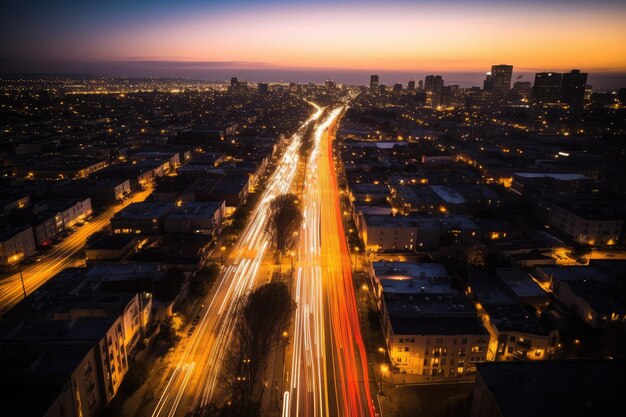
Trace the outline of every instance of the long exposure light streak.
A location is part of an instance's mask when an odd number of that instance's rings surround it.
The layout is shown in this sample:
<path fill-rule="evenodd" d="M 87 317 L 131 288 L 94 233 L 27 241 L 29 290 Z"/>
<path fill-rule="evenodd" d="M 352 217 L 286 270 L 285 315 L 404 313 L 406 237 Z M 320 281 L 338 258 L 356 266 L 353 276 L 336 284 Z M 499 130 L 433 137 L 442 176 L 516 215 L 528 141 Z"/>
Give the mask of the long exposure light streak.
<path fill-rule="evenodd" d="M 260 268 L 269 246 L 266 225 L 269 214 L 269 204 L 273 198 L 290 190 L 299 162 L 299 150 L 302 139 L 302 134 L 308 125 L 318 119 L 323 112 L 319 109 L 304 123 L 299 131 L 293 136 L 278 163 L 276 169 L 270 178 L 258 204 L 251 214 L 247 223 L 217 281 L 217 287 L 206 307 L 194 334 L 184 348 L 176 367 L 169 377 L 151 415 L 153 417 L 183 415 L 190 409 L 210 403 L 214 396 L 221 367 L 233 330 L 237 301 L 255 286 Z"/>
<path fill-rule="evenodd" d="M 297 307 L 294 323 L 294 342 L 291 363 L 291 383 L 283 398 L 283 416 L 373 416 L 366 356 L 356 309 L 349 254 L 342 225 L 336 174 L 334 169 L 330 134 L 344 108 L 337 108 L 318 126 L 315 132 L 313 149 L 308 162 L 304 196 L 304 219 L 298 254 L 299 269 L 296 278 L 295 296 Z"/>

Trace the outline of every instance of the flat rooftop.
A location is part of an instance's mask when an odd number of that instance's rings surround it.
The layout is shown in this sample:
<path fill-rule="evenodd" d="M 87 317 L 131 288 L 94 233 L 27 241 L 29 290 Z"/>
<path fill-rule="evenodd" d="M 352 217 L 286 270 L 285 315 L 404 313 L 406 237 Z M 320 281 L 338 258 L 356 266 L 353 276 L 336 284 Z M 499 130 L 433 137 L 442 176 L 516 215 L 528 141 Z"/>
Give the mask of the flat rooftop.
<path fill-rule="evenodd" d="M 526 417 L 534 415 L 557 417 L 626 416 L 626 402 L 623 397 L 626 392 L 626 360 L 577 360 L 575 361 L 535 361 L 505 362 L 486 362 L 478 365 L 478 372 L 491 392 L 504 417 Z"/>
<path fill-rule="evenodd" d="M 432 263 L 393 262 L 384 261 L 380 261 L 376 262 L 372 262 L 372 266 L 375 276 L 380 280 L 384 279 L 399 280 L 407 280 L 417 278 L 425 279 L 438 278 L 447 279 L 448 275 L 446 269 L 442 264 Z"/>
<path fill-rule="evenodd" d="M 218 209 L 222 206 L 223 202 L 187 202 L 176 208 L 168 215 L 168 219 L 178 219 L 207 218 L 211 218 Z"/>
<path fill-rule="evenodd" d="M 368 227 L 394 227 L 415 228 L 417 224 L 417 220 L 414 218 L 399 215 L 399 216 L 371 214 L 364 214 L 364 220 Z M 389 213 L 390 211 L 388 208 L 387 210 Z"/>
<path fill-rule="evenodd" d="M 509 289 L 518 297 L 548 297 L 548 295 L 536 282 L 532 280 L 528 273 L 520 269 L 512 268 L 496 268 L 496 274 Z"/>
<path fill-rule="evenodd" d="M 457 192 L 452 188 L 447 186 L 441 185 L 429 185 L 428 187 L 434 191 L 445 203 L 454 204 L 463 204 L 467 202 L 467 200 L 461 194 Z"/>
<path fill-rule="evenodd" d="M 590 178 L 580 174 L 570 173 L 528 173 L 518 172 L 513 174 L 523 178 L 527 178 L 531 179 L 536 178 L 550 178 L 556 180 L 563 181 L 582 180 L 586 180 L 590 179 Z"/>
<path fill-rule="evenodd" d="M 424 318 L 406 317 L 392 317 L 390 319 L 392 330 L 395 335 L 457 335 L 461 336 L 466 335 L 484 335 L 488 341 L 488 333 L 477 317 L 428 317 Z"/>
<path fill-rule="evenodd" d="M 437 293 L 420 292 L 406 293 L 383 292 L 386 309 L 390 317 L 426 317 L 461 316 L 475 316 L 475 311 L 465 296 L 449 287 L 445 290 Z"/>
<path fill-rule="evenodd" d="M 114 215 L 114 219 L 118 220 L 121 219 L 127 219 L 131 220 L 138 219 L 156 219 L 164 217 L 174 209 L 174 203 L 164 202 L 140 202 L 136 203 L 132 203 Z"/>

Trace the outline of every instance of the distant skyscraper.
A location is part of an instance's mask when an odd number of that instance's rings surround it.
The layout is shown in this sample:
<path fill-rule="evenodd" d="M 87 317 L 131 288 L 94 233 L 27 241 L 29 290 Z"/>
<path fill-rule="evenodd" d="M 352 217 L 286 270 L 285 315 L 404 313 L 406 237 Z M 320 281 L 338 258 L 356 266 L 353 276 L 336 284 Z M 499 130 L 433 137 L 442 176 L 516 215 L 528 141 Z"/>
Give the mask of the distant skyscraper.
<path fill-rule="evenodd" d="M 585 88 L 585 94 L 584 99 L 586 102 L 590 102 L 592 98 L 593 90 L 593 89 L 592 85 L 586 85 Z"/>
<path fill-rule="evenodd" d="M 401 83 L 395 83 L 393 87 L 393 91 L 402 91 L 403 88 Z"/>
<path fill-rule="evenodd" d="M 332 80 L 329 80 L 325 81 L 325 87 L 329 90 L 335 90 L 336 88 L 336 83 Z"/>
<path fill-rule="evenodd" d="M 412 91 L 416 90 L 415 89 L 415 81 L 413 80 L 409 80 L 407 86 L 407 90 Z"/>
<path fill-rule="evenodd" d="M 419 80 L 418 83 L 418 90 L 421 90 L 419 91 L 423 90 L 423 80 Z"/>
<path fill-rule="evenodd" d="M 371 75 L 370 78 L 370 90 L 372 91 L 376 91 L 378 90 L 379 80 L 379 76 L 377 75 Z"/>
<path fill-rule="evenodd" d="M 238 86 L 238 81 L 237 77 L 232 77 L 230 81 L 230 86 L 234 88 Z"/>
<path fill-rule="evenodd" d="M 426 104 L 432 106 L 430 107 L 435 107 L 441 105 L 441 97 L 444 83 L 443 79 L 441 75 L 426 75 L 424 86 L 426 94 Z"/>
<path fill-rule="evenodd" d="M 494 83 L 493 80 L 493 76 L 491 72 L 487 72 L 486 75 L 486 77 L 483 83 L 483 89 L 488 92 L 492 92 L 493 90 Z"/>
<path fill-rule="evenodd" d="M 269 91 L 269 85 L 266 83 L 258 83 L 258 89 L 259 93 L 267 94 Z"/>
<path fill-rule="evenodd" d="M 492 94 L 494 98 L 501 98 L 505 97 L 510 90 L 513 66 L 501 64 L 502 65 L 493 65 L 491 70 L 490 77 L 489 85 L 491 89 Z M 487 80 L 484 81 L 487 83 Z M 489 80 L 489 73 L 488 78 Z"/>
<path fill-rule="evenodd" d="M 535 81 L 533 87 L 533 99 L 538 102 L 557 102 L 560 97 L 560 92 L 562 77 L 562 73 L 547 72 L 535 73 Z"/>
<path fill-rule="evenodd" d="M 530 97 L 532 91 L 531 82 L 525 81 L 516 81 L 513 86 L 513 92 L 519 95 L 523 98 L 527 98 Z"/>
<path fill-rule="evenodd" d="M 588 73 L 581 73 L 580 70 L 575 69 L 568 73 L 563 74 L 561 85 L 561 98 L 563 102 L 573 105 L 581 105 L 584 103 L 585 93 L 585 89 Z"/>

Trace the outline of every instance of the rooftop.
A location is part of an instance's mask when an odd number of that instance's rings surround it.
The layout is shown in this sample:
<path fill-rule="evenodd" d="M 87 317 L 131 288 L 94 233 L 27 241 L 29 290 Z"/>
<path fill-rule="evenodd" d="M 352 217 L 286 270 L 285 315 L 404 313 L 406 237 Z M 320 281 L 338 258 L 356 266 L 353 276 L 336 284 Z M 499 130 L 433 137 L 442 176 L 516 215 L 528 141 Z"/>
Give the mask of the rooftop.
<path fill-rule="evenodd" d="M 626 371 L 626 361 L 618 360 L 578 360 L 576 361 L 550 361 L 486 362 L 478 365 L 478 372 L 493 395 L 504 417 L 526 417 L 530 415 L 538 415 L 556 417 L 617 416 L 626 415 L 626 403 L 623 398 L 626 391 L 626 379 L 622 378 Z"/>
<path fill-rule="evenodd" d="M 395 335 L 483 335 L 488 339 L 488 333 L 477 317 L 427 317 L 423 318 L 407 317 L 392 317 L 390 320 L 394 336 Z"/>
<path fill-rule="evenodd" d="M 448 276 L 446 269 L 442 264 L 432 263 L 393 262 L 382 261 L 372 262 L 372 268 L 377 279 L 382 280 L 400 280 L 421 279 L 426 280 L 435 278 L 447 280 Z"/>
<path fill-rule="evenodd" d="M 510 268 L 496 268 L 496 274 L 509 289 L 518 297 L 548 297 L 548 294 L 535 282 L 531 279 L 528 273 L 520 269 Z"/>
<path fill-rule="evenodd" d="M 139 202 L 137 203 L 133 203 L 122 209 L 122 210 L 115 214 L 114 219 L 118 220 L 121 219 L 156 219 L 164 217 L 174 209 L 174 204 L 166 202 Z"/>
<path fill-rule="evenodd" d="M 173 212 L 168 215 L 168 219 L 208 218 L 212 217 L 215 212 L 221 208 L 222 202 L 186 202 L 180 207 L 175 208 Z"/>

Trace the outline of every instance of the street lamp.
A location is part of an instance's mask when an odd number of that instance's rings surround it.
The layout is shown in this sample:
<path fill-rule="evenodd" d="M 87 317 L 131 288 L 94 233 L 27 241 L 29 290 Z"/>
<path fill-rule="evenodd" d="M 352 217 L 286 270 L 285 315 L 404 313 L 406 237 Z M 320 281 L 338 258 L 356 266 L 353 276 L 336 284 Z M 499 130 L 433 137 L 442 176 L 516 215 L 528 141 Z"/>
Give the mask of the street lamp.
<path fill-rule="evenodd" d="M 382 396 L 383 394 L 383 384 L 382 384 L 385 378 L 385 376 L 389 370 L 389 366 L 385 363 L 384 363 L 380 365 L 381 376 L 381 380 L 379 383 L 379 392 Z"/>
<path fill-rule="evenodd" d="M 25 299 L 27 298 L 27 294 L 24 281 L 21 265 L 21 263 L 23 255 L 21 254 L 15 256 L 18 258 L 18 268 L 20 276 L 20 278 L 23 290 L 24 298 Z"/>
<path fill-rule="evenodd" d="M 285 369 L 286 358 L 285 357 L 285 346 L 289 338 L 289 334 L 286 330 L 282 332 L 283 344 L 283 370 L 281 380 L 281 393 L 284 392 Z M 277 402 L 278 400 L 278 392 L 277 394 Z"/>
<path fill-rule="evenodd" d="M 361 311 L 363 315 L 364 313 L 364 306 L 363 306 L 365 298 L 366 292 L 368 291 L 368 287 L 367 284 L 364 283 L 361 288 L 362 290 L 361 307 Z"/>
<path fill-rule="evenodd" d="M 225 246 L 221 246 L 220 250 L 221 254 L 221 262 L 222 268 L 224 265 L 224 254 L 226 250 L 226 248 Z"/>
<path fill-rule="evenodd" d="M 357 263 L 357 255 L 360 249 L 357 245 L 354 249 L 354 270 L 356 273 L 357 266 L 356 261 Z"/>

